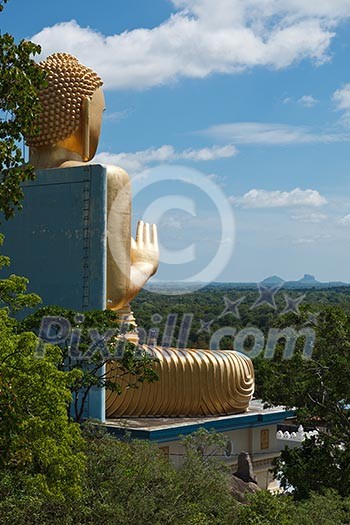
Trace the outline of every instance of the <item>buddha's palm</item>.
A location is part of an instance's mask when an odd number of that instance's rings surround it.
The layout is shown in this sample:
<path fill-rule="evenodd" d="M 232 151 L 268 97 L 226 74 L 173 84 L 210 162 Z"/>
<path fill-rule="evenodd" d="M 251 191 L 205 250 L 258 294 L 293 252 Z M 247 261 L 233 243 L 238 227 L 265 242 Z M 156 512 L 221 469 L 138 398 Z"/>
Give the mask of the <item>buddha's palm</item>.
<path fill-rule="evenodd" d="M 156 224 L 151 226 L 143 221 L 139 221 L 137 226 L 136 239 L 131 238 L 131 259 L 130 282 L 128 297 L 128 301 L 129 301 L 138 294 L 151 276 L 154 275 L 157 270 L 159 262 L 159 251 L 157 229 Z"/>

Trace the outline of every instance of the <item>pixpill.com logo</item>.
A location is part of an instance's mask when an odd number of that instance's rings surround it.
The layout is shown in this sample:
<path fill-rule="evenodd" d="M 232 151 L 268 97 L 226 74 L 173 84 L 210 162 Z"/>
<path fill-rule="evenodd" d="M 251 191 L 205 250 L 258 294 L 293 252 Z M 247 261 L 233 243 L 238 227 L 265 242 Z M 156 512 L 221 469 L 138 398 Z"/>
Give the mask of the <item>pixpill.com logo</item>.
<path fill-rule="evenodd" d="M 152 347 L 160 345 L 164 348 L 186 349 L 195 325 L 194 321 L 199 321 L 200 327 L 197 333 L 208 333 L 208 348 L 213 351 L 220 351 L 223 342 L 231 341 L 230 348 L 253 359 L 261 356 L 268 360 L 275 359 L 277 348 L 284 344 L 281 360 L 288 360 L 293 358 L 299 342 L 302 342 L 301 357 L 305 360 L 311 360 L 316 342 L 316 332 L 315 328 L 318 323 L 318 314 L 310 312 L 301 314 L 299 307 L 305 296 L 292 297 L 280 286 L 270 288 L 258 283 L 258 296 L 250 306 L 248 310 L 255 310 L 261 307 L 268 307 L 274 310 L 276 317 L 292 314 L 299 320 L 298 327 L 294 326 L 268 327 L 264 330 L 250 324 L 242 327 L 240 309 L 247 300 L 246 295 L 233 300 L 223 295 L 223 310 L 216 317 L 209 320 L 196 319 L 193 313 L 185 313 L 181 316 L 176 313 L 170 313 L 165 318 L 158 312 L 151 317 L 152 326 L 147 330 L 140 325 L 137 329 L 139 343 L 137 347 L 141 358 L 146 348 L 152 355 Z M 73 328 L 67 319 L 55 316 L 43 317 L 38 337 L 42 342 L 60 345 L 67 344 L 69 357 L 79 360 L 92 359 L 98 355 L 105 360 L 122 358 L 128 339 L 129 324 L 125 323 L 101 333 L 95 328 L 89 328 L 85 334 L 88 340 L 85 350 L 81 352 L 80 344 L 83 334 L 84 314 L 77 314 Z M 240 330 L 230 322 L 220 327 L 217 323 L 227 316 L 233 316 L 240 325 Z M 279 309 L 275 298 L 278 293 L 283 294 L 285 306 Z M 39 343 L 37 353 L 38 357 L 43 357 L 44 346 Z M 281 304 L 281 297 L 277 303 Z"/>
<path fill-rule="evenodd" d="M 187 217 L 186 221 L 177 223 L 178 229 L 187 233 L 182 238 L 186 243 L 169 245 L 169 239 L 160 237 L 159 256 L 160 267 L 167 266 L 171 279 L 173 287 L 161 285 L 146 287 L 149 291 L 159 294 L 176 295 L 196 292 L 219 277 L 232 259 L 235 241 L 235 221 L 232 205 L 220 186 L 211 178 L 196 170 L 184 166 L 166 165 L 148 169 L 132 178 L 133 201 L 139 199 L 142 203 L 141 222 L 143 235 L 136 239 L 136 247 L 142 251 L 146 259 L 156 251 L 158 257 L 158 243 L 156 231 L 144 226 L 148 223 L 161 224 L 163 219 L 175 210 L 183 212 Z M 310 314 L 302 327 L 269 328 L 265 333 L 259 328 L 250 324 L 242 327 L 240 308 L 247 299 L 244 295 L 234 299 L 223 295 L 223 311 L 214 319 L 205 320 L 199 319 L 200 327 L 197 333 L 204 332 L 208 333 L 208 348 L 213 351 L 219 351 L 224 341 L 232 340 L 232 349 L 253 358 L 262 356 L 266 359 L 273 359 L 280 341 L 285 343 L 282 359 L 292 359 L 299 340 L 304 340 L 302 355 L 303 359 L 311 359 L 316 339 L 316 315 Z M 103 334 L 92 328 L 88 330 L 88 350 L 81 354 L 79 347 L 84 319 L 83 315 L 73 328 L 67 319 L 52 317 L 43 317 L 39 335 L 40 340 L 54 344 L 67 344 L 72 357 L 79 359 L 92 358 L 97 352 L 106 359 L 121 358 L 126 338 L 122 336 L 129 330 L 128 326 L 108 330 Z M 140 344 L 149 348 L 156 345 L 186 349 L 195 318 L 194 313 L 185 313 L 180 321 L 178 314 L 172 312 L 164 319 L 160 312 L 152 316 L 153 327 L 146 330 L 140 325 L 137 330 Z M 263 306 L 273 309 L 276 316 L 293 313 L 300 317 L 299 307 L 306 295 L 293 297 L 283 290 L 282 284 L 275 287 L 267 287 L 261 282 L 257 286 L 258 295 L 248 309 L 255 310 Z M 125 209 L 125 204 L 130 198 L 130 186 L 120 189 L 112 205 L 108 219 L 109 247 L 112 258 L 125 278 L 128 265 L 120 266 L 120 249 L 128 240 L 121 226 L 117 225 L 118 212 Z M 208 257 L 203 256 L 203 232 L 211 223 L 207 219 L 216 215 L 216 222 L 210 233 L 213 249 Z M 223 327 L 221 320 L 232 315 L 240 324 L 240 329 L 227 322 Z M 283 293 L 285 306 L 279 311 L 276 304 L 276 296 Z M 200 235 L 194 231 L 199 224 Z M 39 352 L 42 356 L 43 345 Z"/>

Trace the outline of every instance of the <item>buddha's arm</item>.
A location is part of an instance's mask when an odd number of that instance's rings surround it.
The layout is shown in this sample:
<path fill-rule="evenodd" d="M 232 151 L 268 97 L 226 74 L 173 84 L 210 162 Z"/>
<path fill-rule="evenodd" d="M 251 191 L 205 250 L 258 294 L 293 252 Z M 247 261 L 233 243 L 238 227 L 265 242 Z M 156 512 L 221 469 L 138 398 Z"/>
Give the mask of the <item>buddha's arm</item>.
<path fill-rule="evenodd" d="M 107 278 L 107 307 L 114 310 L 122 309 L 126 305 L 137 295 L 149 279 L 156 271 L 158 267 L 159 252 L 156 226 L 139 222 L 137 227 L 136 242 L 131 236 L 131 186 L 129 177 L 123 169 L 112 166 L 107 166 L 107 197 L 108 231 Z"/>
<path fill-rule="evenodd" d="M 107 165 L 107 228 L 108 232 L 107 253 L 107 307 L 114 310 L 119 310 L 128 303 L 127 294 L 129 286 L 130 274 L 130 249 L 131 227 L 131 186 L 130 179 L 127 172 L 115 166 Z"/>

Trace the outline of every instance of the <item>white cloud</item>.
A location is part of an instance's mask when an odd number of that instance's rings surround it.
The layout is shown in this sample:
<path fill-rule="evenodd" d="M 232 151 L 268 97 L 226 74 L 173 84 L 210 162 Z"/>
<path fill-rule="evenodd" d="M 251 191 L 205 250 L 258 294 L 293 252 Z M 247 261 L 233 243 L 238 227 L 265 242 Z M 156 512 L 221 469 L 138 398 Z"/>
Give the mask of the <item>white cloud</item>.
<path fill-rule="evenodd" d="M 222 158 L 229 158 L 235 156 L 238 152 L 237 148 L 232 145 L 228 145 L 224 146 L 214 146 L 210 148 L 204 148 L 196 150 L 192 149 L 187 149 L 182 152 L 175 155 L 175 160 L 180 159 L 198 161 L 207 161 L 214 160 Z"/>
<path fill-rule="evenodd" d="M 161 227 L 166 228 L 173 230 L 182 230 L 183 226 L 183 221 L 178 217 L 170 216 L 166 218 L 163 217 L 160 224 Z"/>
<path fill-rule="evenodd" d="M 302 237 L 294 239 L 292 242 L 295 245 L 304 245 L 313 244 L 317 242 L 327 241 L 328 240 L 332 238 L 331 235 L 327 234 L 318 234 L 311 237 Z"/>
<path fill-rule="evenodd" d="M 275 145 L 301 144 L 334 142 L 339 141 L 348 140 L 350 136 L 339 133 L 335 134 L 329 133 L 316 133 L 306 127 L 300 126 L 294 126 L 286 124 L 250 122 L 238 122 L 233 123 L 214 125 L 205 130 L 198 132 L 217 140 L 221 140 L 238 144 L 252 144 Z"/>
<path fill-rule="evenodd" d="M 342 119 L 344 124 L 350 125 L 350 83 L 347 83 L 341 88 L 335 91 L 332 98 L 336 105 L 337 109 L 343 112 L 343 116 Z"/>
<path fill-rule="evenodd" d="M 310 213 L 306 214 L 302 214 L 294 215 L 291 218 L 294 220 L 302 223 L 306 223 L 315 224 L 325 221 L 328 217 L 326 214 L 318 213 Z"/>
<path fill-rule="evenodd" d="M 338 220 L 338 223 L 344 226 L 350 226 L 350 214 L 348 214 Z"/>
<path fill-rule="evenodd" d="M 229 23 L 233 21 L 239 21 L 243 15 L 253 19 L 261 17 L 268 17 L 277 14 L 294 19 L 304 16 L 321 17 L 332 19 L 349 16 L 349 0 L 308 0 L 306 3 L 305 0 L 247 0 L 240 2 L 229 0 L 217 0 L 215 3 L 211 0 L 171 0 L 175 6 L 186 8 L 200 16 L 216 22 L 221 21 Z M 235 10 L 231 10 L 234 5 Z"/>
<path fill-rule="evenodd" d="M 132 108 L 127 108 L 125 109 L 120 111 L 110 112 L 106 112 L 103 117 L 105 121 L 118 122 L 119 122 L 127 118 L 133 113 L 134 109 Z"/>
<path fill-rule="evenodd" d="M 164 145 L 158 148 L 151 148 L 135 152 L 125 153 L 127 152 L 115 153 L 101 152 L 94 157 L 94 162 L 99 162 L 105 164 L 111 164 L 118 165 L 130 172 L 130 174 L 138 173 L 142 171 L 150 165 L 155 164 L 170 162 L 178 160 L 187 160 L 197 162 L 210 161 L 225 158 L 229 158 L 236 155 L 239 151 L 233 145 L 217 146 L 213 146 L 209 148 L 195 149 L 190 148 L 177 152 L 172 145 Z"/>
<path fill-rule="evenodd" d="M 102 77 L 108 89 L 145 88 L 168 83 L 183 77 L 202 78 L 214 73 L 232 73 L 257 66 L 273 68 L 284 68 L 305 58 L 320 64 L 329 58 L 327 53 L 338 23 L 350 16 L 350 0 L 206 0 L 171 0 L 177 11 L 160 25 L 150 29 L 140 28 L 118 34 L 106 36 L 88 27 L 81 27 L 73 20 L 46 27 L 31 38 L 43 47 L 43 56 L 59 51 L 75 54 L 82 62 L 96 70 Z"/>
<path fill-rule="evenodd" d="M 306 245 L 315 243 L 316 239 L 314 238 L 309 238 L 303 237 L 301 238 L 295 239 L 291 242 L 295 245 Z"/>
<path fill-rule="evenodd" d="M 320 101 L 311 95 L 304 95 L 299 98 L 295 99 L 296 98 L 288 96 L 282 99 L 282 103 L 285 104 L 293 104 L 297 103 L 302 106 L 308 108 L 312 108 Z"/>
<path fill-rule="evenodd" d="M 207 174 L 207 177 L 212 180 L 218 184 L 222 186 L 225 186 L 227 178 L 227 176 L 220 175 L 216 173 L 209 173 L 211 174 Z"/>
<path fill-rule="evenodd" d="M 336 102 L 338 109 L 349 110 L 350 108 L 350 83 L 344 85 L 341 89 L 339 89 L 335 92 L 333 96 L 333 100 Z"/>
<path fill-rule="evenodd" d="M 236 197 L 232 196 L 230 199 L 232 203 L 245 208 L 272 208 L 295 207 L 303 206 L 312 207 L 319 207 L 326 204 L 327 200 L 316 190 L 307 189 L 306 191 L 299 188 L 296 188 L 291 191 L 282 191 L 278 190 L 274 191 L 268 191 L 260 189 L 252 189 L 241 197 Z"/>
<path fill-rule="evenodd" d="M 298 99 L 298 103 L 307 108 L 311 108 L 315 106 L 319 101 L 314 97 L 311 95 L 304 95 Z"/>

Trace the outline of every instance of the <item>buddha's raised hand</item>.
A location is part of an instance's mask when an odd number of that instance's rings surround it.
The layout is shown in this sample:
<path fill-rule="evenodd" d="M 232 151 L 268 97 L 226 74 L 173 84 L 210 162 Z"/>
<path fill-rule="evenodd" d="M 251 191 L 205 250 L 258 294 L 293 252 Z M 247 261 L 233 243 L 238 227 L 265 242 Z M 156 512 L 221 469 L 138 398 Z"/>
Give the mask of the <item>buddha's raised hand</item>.
<path fill-rule="evenodd" d="M 134 297 L 143 287 L 151 276 L 155 274 L 157 270 L 159 262 L 159 251 L 157 229 L 156 225 L 151 225 L 142 221 L 139 221 L 137 226 L 136 239 L 131 238 L 131 258 L 130 281 L 130 294 Z"/>

